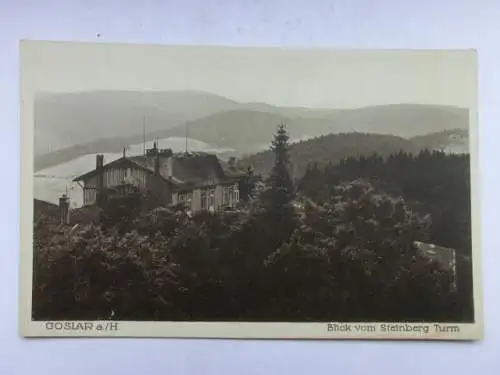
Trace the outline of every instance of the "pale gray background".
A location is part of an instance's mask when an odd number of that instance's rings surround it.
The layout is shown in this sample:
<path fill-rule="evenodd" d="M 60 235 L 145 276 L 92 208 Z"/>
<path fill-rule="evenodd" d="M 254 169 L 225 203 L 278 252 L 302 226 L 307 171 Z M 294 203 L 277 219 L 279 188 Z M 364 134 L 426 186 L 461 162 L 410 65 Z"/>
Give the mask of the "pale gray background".
<path fill-rule="evenodd" d="M 0 0 L 0 158 L 3 167 L 2 194 L 0 277 L 0 374 L 7 374 L 220 374 L 340 374 L 377 373 L 392 374 L 500 374 L 500 271 L 500 245 L 498 218 L 500 203 L 499 132 L 495 132 L 500 119 L 497 108 L 500 104 L 500 0 L 387 0 L 289 1 L 265 0 L 244 1 L 202 0 L 198 1 L 134 0 L 113 1 L 105 0 L 16 1 Z M 148 43 L 348 47 L 369 48 L 475 48 L 479 50 L 480 84 L 480 150 L 483 223 L 483 267 L 486 337 L 483 343 L 335 342 L 282 342 L 181 340 L 95 339 L 24 340 L 17 336 L 17 295 L 19 232 L 19 134 L 18 42 L 20 38 L 61 40 Z"/>

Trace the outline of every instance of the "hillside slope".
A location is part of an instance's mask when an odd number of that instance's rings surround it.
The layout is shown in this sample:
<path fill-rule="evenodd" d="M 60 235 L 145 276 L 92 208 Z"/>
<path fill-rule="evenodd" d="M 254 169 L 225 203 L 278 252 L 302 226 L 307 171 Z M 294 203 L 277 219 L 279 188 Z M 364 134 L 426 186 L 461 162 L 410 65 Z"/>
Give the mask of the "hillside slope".
<path fill-rule="evenodd" d="M 286 116 L 274 113 L 245 110 L 233 110 L 215 114 L 187 123 L 176 127 L 160 134 L 182 136 L 187 130 L 190 137 L 212 144 L 238 149 L 244 152 L 258 148 L 269 143 L 277 124 L 284 122 L 292 139 L 301 139 L 334 133 L 360 132 L 367 133 L 389 134 L 404 137 L 412 137 L 438 131 L 453 129 L 468 129 L 468 111 L 461 109 L 448 107 L 406 104 L 393 105 L 331 111 L 318 111 L 317 116 L 300 117 Z"/>
<path fill-rule="evenodd" d="M 278 123 L 285 122 L 294 141 L 332 133 L 361 132 L 397 135 L 403 137 L 410 137 L 452 129 L 468 129 L 468 111 L 462 108 L 409 104 L 401 104 L 353 109 L 316 109 L 297 107 L 278 107 L 263 103 L 241 103 L 209 93 L 199 92 L 157 92 L 99 91 L 69 94 L 45 95 L 36 101 L 35 146 L 35 169 L 40 170 L 86 154 L 102 152 L 120 152 L 124 146 L 142 142 L 143 138 L 142 130 L 145 122 L 147 130 L 146 138 L 150 141 L 155 137 L 185 137 L 187 131 L 189 137 L 216 146 L 235 149 L 234 155 L 258 152 L 266 148 Z"/>
<path fill-rule="evenodd" d="M 292 173 L 294 177 L 301 177 L 305 171 L 308 164 L 314 162 L 321 164 L 332 163 L 337 163 L 343 158 L 361 155 L 367 156 L 376 153 L 384 156 L 401 151 L 416 153 L 420 150 L 410 141 L 401 137 L 379 134 L 351 133 L 343 133 L 341 134 L 333 134 L 295 143 L 290 146 L 290 159 L 293 166 Z M 270 151 L 265 151 L 241 159 L 237 163 L 243 168 L 251 165 L 256 173 L 265 175 L 269 173 L 274 163 L 274 154 Z"/>
<path fill-rule="evenodd" d="M 96 141 L 117 136 L 126 137 L 138 135 L 142 139 L 143 126 L 145 122 L 148 132 L 167 129 L 179 124 L 222 111 L 235 108 L 240 104 L 227 98 L 208 93 L 192 91 L 95 91 L 88 92 L 57 94 L 41 94 L 35 101 L 35 150 L 38 155 L 62 148 Z M 104 140 L 103 145 L 113 146 L 116 142 Z"/>
<path fill-rule="evenodd" d="M 323 164 L 330 162 L 334 164 L 339 162 L 343 158 L 361 155 L 369 156 L 374 153 L 384 156 L 401 151 L 417 153 L 424 149 L 441 151 L 449 153 L 462 154 L 469 152 L 469 138 L 467 130 L 459 129 L 453 129 L 440 132 L 435 132 L 407 139 L 395 136 L 369 133 L 354 133 L 332 134 L 290 144 L 290 152 L 294 177 L 300 177 L 309 163 L 317 162 Z M 274 154 L 268 150 L 241 158 L 239 162 L 242 167 L 252 166 L 257 173 L 267 174 L 271 170 L 274 160 Z"/>
<path fill-rule="evenodd" d="M 438 150 L 451 153 L 469 153 L 469 138 L 468 131 L 463 129 L 453 129 L 448 131 L 437 132 L 411 138 L 410 140 L 419 148 L 426 148 L 434 150 Z"/>

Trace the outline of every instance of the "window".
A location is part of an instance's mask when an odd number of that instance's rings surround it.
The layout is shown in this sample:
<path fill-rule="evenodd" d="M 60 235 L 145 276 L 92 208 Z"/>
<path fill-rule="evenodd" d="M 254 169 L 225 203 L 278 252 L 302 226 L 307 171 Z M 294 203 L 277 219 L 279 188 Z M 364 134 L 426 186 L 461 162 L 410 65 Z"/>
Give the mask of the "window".
<path fill-rule="evenodd" d="M 230 193 L 231 187 L 227 185 L 223 186 L 223 202 L 222 200 L 223 205 L 229 205 L 230 203 Z"/>
<path fill-rule="evenodd" d="M 181 192 L 179 193 L 178 194 L 178 202 L 181 203 L 185 203 L 189 205 L 191 203 L 192 199 L 192 192 Z"/>
<path fill-rule="evenodd" d="M 215 181 L 214 175 L 212 173 L 210 176 L 209 174 L 208 180 L 208 184 L 211 186 L 213 186 Z"/>
<path fill-rule="evenodd" d="M 209 194 L 209 207 L 214 207 L 215 205 L 215 191 L 212 187 L 212 189 L 210 189 Z"/>
<path fill-rule="evenodd" d="M 232 189 L 233 191 L 233 200 L 234 202 L 238 202 L 239 200 L 239 189 L 237 184 L 235 184 Z"/>
<path fill-rule="evenodd" d="M 201 209 L 207 209 L 207 192 L 205 191 L 201 191 L 200 197 L 201 201 Z"/>
<path fill-rule="evenodd" d="M 230 195 L 230 199 L 232 203 L 234 200 L 234 192 L 231 186 L 229 187 L 228 187 Z"/>

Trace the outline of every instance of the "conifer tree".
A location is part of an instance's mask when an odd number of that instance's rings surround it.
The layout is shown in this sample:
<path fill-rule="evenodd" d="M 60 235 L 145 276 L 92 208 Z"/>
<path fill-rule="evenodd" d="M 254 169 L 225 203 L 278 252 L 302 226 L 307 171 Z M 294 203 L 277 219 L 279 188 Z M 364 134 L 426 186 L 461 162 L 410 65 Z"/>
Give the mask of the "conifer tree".
<path fill-rule="evenodd" d="M 288 143 L 289 137 L 285 126 L 282 122 L 273 138 L 271 149 L 274 151 L 275 157 L 274 165 L 270 175 L 266 182 L 266 190 L 261 194 L 260 201 L 263 211 L 262 223 L 264 228 L 267 228 L 270 232 L 267 241 L 267 245 L 272 246 L 274 251 L 276 246 L 280 246 L 284 241 L 288 240 L 291 234 L 297 225 L 297 216 L 293 204 L 296 194 L 293 180 L 289 171 L 289 147 Z"/>
<path fill-rule="evenodd" d="M 256 177 L 254 173 L 253 169 L 251 165 L 249 165 L 245 174 L 239 181 L 240 201 L 247 202 L 251 200 L 255 197 L 256 183 Z"/>
<path fill-rule="evenodd" d="M 271 149 L 275 155 L 274 165 L 272 169 L 271 174 L 267 182 L 268 187 L 264 199 L 265 207 L 269 210 L 275 212 L 285 212 L 290 206 L 295 197 L 295 189 L 293 181 L 289 171 L 290 162 L 289 151 L 289 146 L 288 142 L 289 138 L 285 125 L 281 122 L 273 139 Z"/>

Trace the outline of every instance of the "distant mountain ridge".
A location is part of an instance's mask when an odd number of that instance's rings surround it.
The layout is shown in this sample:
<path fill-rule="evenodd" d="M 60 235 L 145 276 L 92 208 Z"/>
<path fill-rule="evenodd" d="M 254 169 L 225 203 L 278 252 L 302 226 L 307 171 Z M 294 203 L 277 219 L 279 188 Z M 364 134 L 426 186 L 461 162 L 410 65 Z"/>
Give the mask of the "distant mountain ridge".
<path fill-rule="evenodd" d="M 469 134 L 468 130 L 460 129 L 453 129 L 445 131 L 418 136 L 411 138 L 411 140 L 418 148 L 426 148 L 451 153 L 469 153 Z"/>
<path fill-rule="evenodd" d="M 170 135 L 181 136 L 187 131 L 190 137 L 218 146 L 235 148 L 245 152 L 256 152 L 255 146 L 267 145 L 271 140 L 277 124 L 284 122 L 292 139 L 300 139 L 306 136 L 310 138 L 326 134 L 355 132 L 385 134 L 389 134 L 407 138 L 439 131 L 455 129 L 468 129 L 468 114 L 467 110 L 446 107 L 405 104 L 326 111 L 322 110 L 314 117 L 310 112 L 309 117 L 287 117 L 273 113 L 250 110 L 237 110 L 221 112 L 175 127 L 164 132 L 158 132 L 162 136 Z"/>
<path fill-rule="evenodd" d="M 362 156 L 370 156 L 376 153 L 382 156 L 387 156 L 401 151 L 409 153 L 416 154 L 425 149 L 459 153 L 465 153 L 469 151 L 467 145 L 468 139 L 467 132 L 459 129 L 449 131 L 433 133 L 408 139 L 391 135 L 359 133 L 351 133 L 331 134 L 295 143 L 290 145 L 291 172 L 294 178 L 301 177 L 310 163 L 317 162 L 320 166 L 328 163 L 337 164 L 342 158 Z M 242 168 L 246 168 L 251 165 L 257 174 L 267 175 L 271 171 L 274 161 L 273 151 L 267 150 L 240 159 L 237 164 Z M 446 149 L 443 148 L 443 140 L 448 139 L 459 140 L 459 145 L 449 143 Z M 453 151 L 454 146 L 459 152 Z"/>
<path fill-rule="evenodd" d="M 263 103 L 242 103 L 210 93 L 194 91 L 97 91 L 80 93 L 40 95 L 35 104 L 35 170 L 46 168 L 86 154 L 102 152 L 120 152 L 124 146 L 142 142 L 144 124 L 147 131 L 146 138 L 150 141 L 155 137 L 161 138 L 186 136 L 219 147 L 236 149 L 235 156 L 254 153 L 267 148 L 277 124 L 285 122 L 293 140 L 310 138 L 333 133 L 359 132 L 366 133 L 391 134 L 405 138 L 454 129 L 468 129 L 468 110 L 462 108 L 412 104 L 399 104 L 353 109 L 316 109 L 297 107 L 279 107 Z"/>
<path fill-rule="evenodd" d="M 35 102 L 35 150 L 38 155 L 64 148 L 104 140 L 105 144 L 110 144 L 109 138 L 142 135 L 144 124 L 149 132 L 167 129 L 176 125 L 235 107 L 238 103 L 230 99 L 218 95 L 195 91 L 103 91 L 80 92 L 59 94 L 39 94 Z"/>

